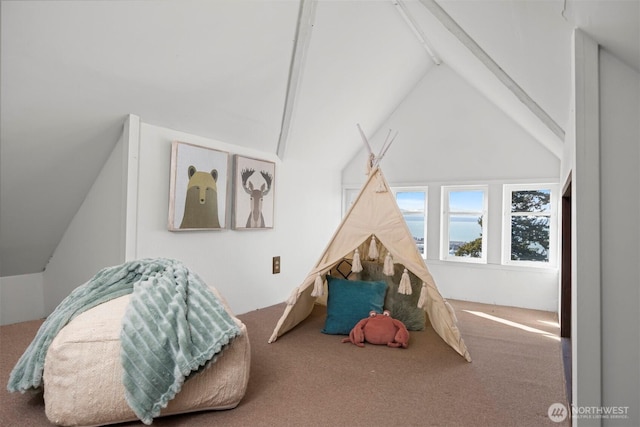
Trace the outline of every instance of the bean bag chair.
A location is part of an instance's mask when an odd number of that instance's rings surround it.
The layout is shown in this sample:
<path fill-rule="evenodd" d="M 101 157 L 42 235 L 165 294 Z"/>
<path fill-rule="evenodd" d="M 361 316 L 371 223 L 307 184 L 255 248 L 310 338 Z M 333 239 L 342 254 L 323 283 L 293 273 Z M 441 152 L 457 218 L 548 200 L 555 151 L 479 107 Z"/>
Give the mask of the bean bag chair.
<path fill-rule="evenodd" d="M 104 268 L 86 283 L 74 289 L 47 318 L 11 372 L 7 388 L 11 392 L 44 389 L 45 411 L 51 422 L 61 425 L 102 425 L 138 419 L 149 425 L 158 416 L 203 410 L 234 408 L 240 402 L 246 390 L 249 374 L 250 355 L 249 340 L 245 325 L 235 317 L 222 297 L 179 261 L 157 258 L 130 261 L 121 265 Z"/>
<path fill-rule="evenodd" d="M 122 380 L 123 370 L 120 360 L 120 336 L 121 322 L 131 295 L 126 295 L 99 305 L 79 315 L 61 330 L 51 344 L 46 355 L 43 378 L 46 415 L 52 423 L 65 426 L 100 425 L 136 420 L 136 416 L 125 399 L 125 391 Z M 229 409 L 237 406 L 245 394 L 249 377 L 250 345 L 245 324 L 233 317 L 242 332 L 225 349 L 214 363 L 191 375 L 184 383 L 180 391 L 161 412 L 160 416 L 196 411 Z"/>

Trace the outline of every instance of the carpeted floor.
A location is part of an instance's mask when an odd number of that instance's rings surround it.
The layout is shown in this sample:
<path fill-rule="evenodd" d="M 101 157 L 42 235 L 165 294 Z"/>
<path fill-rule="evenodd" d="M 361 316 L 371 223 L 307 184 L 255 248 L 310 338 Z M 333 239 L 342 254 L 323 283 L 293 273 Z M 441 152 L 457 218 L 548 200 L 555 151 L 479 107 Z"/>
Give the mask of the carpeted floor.
<path fill-rule="evenodd" d="M 181 415 L 156 419 L 153 426 L 354 426 L 377 425 L 436 426 L 569 426 L 569 420 L 559 423 L 552 422 L 546 414 L 550 405 L 557 402 L 566 404 L 564 377 L 557 319 L 552 313 L 456 301 L 450 301 L 456 310 L 461 331 L 474 362 L 468 363 L 443 342 L 430 327 L 420 332 L 412 332 L 408 350 L 368 345 L 364 348 L 341 343 L 341 336 L 331 336 L 320 333 L 324 320 L 324 307 L 318 306 L 307 320 L 272 344 L 266 343 L 284 309 L 283 303 L 237 316 L 247 325 L 252 347 L 251 374 L 246 395 L 238 407 L 232 410 Z M 4 384 L 0 393 L 0 426 L 50 426 L 44 414 L 44 403 L 40 395 L 7 393 L 6 385 L 10 371 L 35 334 L 41 322 L 34 321 L 0 327 L 0 381 Z M 126 423 L 121 426 L 139 426 L 143 423 Z"/>

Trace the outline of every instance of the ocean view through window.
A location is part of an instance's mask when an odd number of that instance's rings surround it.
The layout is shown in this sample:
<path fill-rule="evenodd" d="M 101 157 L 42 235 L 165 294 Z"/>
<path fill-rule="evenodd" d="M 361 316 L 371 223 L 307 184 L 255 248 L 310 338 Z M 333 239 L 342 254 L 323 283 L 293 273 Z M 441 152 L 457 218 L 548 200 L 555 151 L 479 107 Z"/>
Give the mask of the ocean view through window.
<path fill-rule="evenodd" d="M 442 199 L 443 213 L 443 225 L 442 236 L 443 244 L 441 258 L 447 260 L 455 260 L 471 262 L 486 262 L 486 234 L 487 190 L 486 186 L 457 186 L 455 187 L 443 187 Z"/>
<path fill-rule="evenodd" d="M 424 186 L 419 188 L 413 187 L 391 189 L 395 194 L 396 200 L 415 242 L 418 249 L 422 256 L 426 258 L 426 220 L 427 190 Z"/>

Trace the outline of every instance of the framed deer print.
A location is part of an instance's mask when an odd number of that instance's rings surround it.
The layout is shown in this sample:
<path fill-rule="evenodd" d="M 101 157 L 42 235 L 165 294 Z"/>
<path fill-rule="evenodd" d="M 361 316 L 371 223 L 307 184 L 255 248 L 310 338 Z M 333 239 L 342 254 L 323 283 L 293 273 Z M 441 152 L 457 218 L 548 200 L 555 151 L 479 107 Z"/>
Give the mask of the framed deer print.
<path fill-rule="evenodd" d="M 202 230 L 217 230 L 226 228 L 227 197 L 229 184 L 229 154 L 226 152 L 182 142 L 172 141 L 169 212 L 168 230 L 173 231 Z"/>
<path fill-rule="evenodd" d="M 266 229 L 273 228 L 274 221 L 275 163 L 273 162 L 235 155 L 234 160 L 233 184 L 234 188 L 234 201 L 232 219 L 232 225 L 235 230 Z"/>

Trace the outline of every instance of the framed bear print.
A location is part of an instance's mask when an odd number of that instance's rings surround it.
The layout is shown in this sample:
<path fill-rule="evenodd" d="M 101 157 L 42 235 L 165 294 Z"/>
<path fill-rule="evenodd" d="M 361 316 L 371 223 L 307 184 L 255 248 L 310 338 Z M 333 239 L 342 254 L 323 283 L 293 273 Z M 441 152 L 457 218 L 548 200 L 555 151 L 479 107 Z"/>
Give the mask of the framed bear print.
<path fill-rule="evenodd" d="M 234 188 L 232 226 L 236 230 L 268 229 L 273 228 L 274 221 L 275 163 L 269 161 L 234 155 L 233 188 Z"/>
<path fill-rule="evenodd" d="M 171 148 L 171 168 L 168 229 L 172 231 L 201 230 L 217 230 L 226 228 L 227 197 L 229 184 L 229 154 L 226 152 L 183 142 L 173 141 Z"/>

